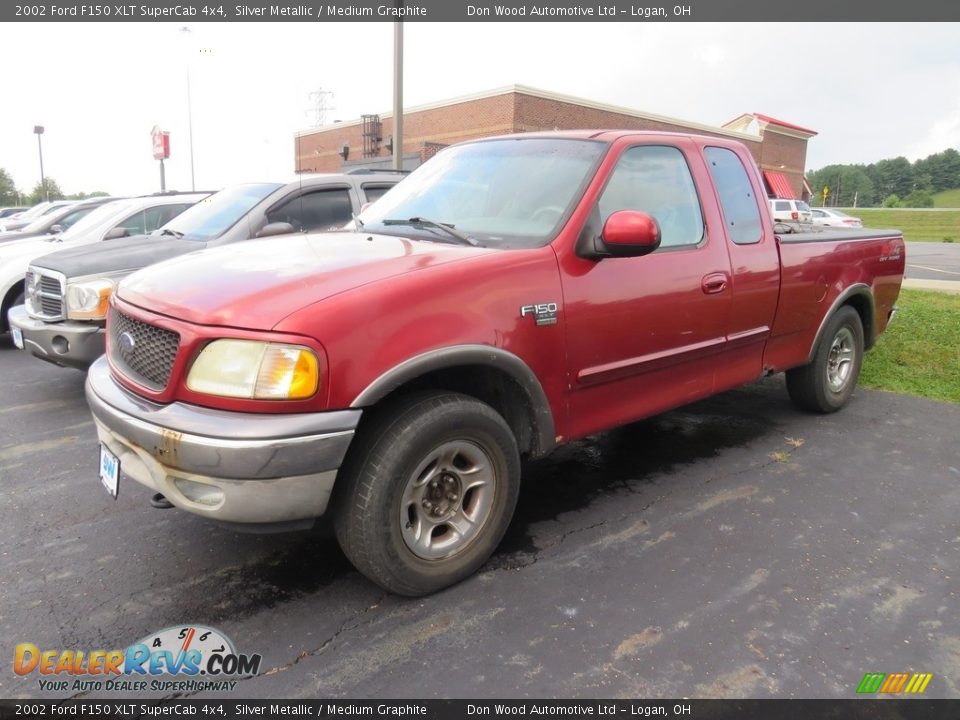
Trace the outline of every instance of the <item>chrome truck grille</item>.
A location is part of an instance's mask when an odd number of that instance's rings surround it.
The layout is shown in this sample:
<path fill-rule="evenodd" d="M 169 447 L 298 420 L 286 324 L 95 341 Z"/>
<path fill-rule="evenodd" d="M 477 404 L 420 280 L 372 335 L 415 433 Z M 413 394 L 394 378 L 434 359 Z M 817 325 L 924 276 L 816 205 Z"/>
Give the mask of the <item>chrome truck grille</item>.
<path fill-rule="evenodd" d="M 28 314 L 35 318 L 47 321 L 59 321 L 64 319 L 64 303 L 65 279 L 62 274 L 31 267 L 25 275 L 25 290 L 26 306 Z"/>
<path fill-rule="evenodd" d="M 115 367 L 137 383 L 156 391 L 163 390 L 168 383 L 179 345 L 180 338 L 177 333 L 137 320 L 111 308 L 109 312 L 109 339 L 110 357 Z"/>

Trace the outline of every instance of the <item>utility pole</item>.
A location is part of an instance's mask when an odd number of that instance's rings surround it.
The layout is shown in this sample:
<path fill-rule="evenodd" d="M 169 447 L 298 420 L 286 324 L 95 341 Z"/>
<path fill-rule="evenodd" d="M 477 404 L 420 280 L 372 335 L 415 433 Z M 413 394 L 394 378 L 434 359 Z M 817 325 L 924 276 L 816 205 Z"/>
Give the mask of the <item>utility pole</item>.
<path fill-rule="evenodd" d="M 394 96 L 393 111 L 393 169 L 402 170 L 403 126 L 403 23 L 397 20 L 394 24 L 394 81 L 393 92 Z"/>
<path fill-rule="evenodd" d="M 313 127 L 319 127 L 325 125 L 328 112 L 334 108 L 328 104 L 328 99 L 332 98 L 334 93 L 319 87 L 318 89 L 309 93 L 308 96 L 311 103 L 311 110 L 307 112 L 313 114 Z"/>

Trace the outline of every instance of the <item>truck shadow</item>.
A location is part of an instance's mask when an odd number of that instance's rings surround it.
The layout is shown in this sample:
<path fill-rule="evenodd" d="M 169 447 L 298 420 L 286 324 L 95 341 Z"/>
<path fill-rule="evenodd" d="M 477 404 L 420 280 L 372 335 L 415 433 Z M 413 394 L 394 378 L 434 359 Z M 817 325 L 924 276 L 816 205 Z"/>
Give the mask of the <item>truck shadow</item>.
<path fill-rule="evenodd" d="M 697 404 L 567 445 L 546 459 L 526 464 L 517 510 L 508 532 L 485 569 L 512 566 L 514 560 L 539 550 L 533 538 L 537 525 L 558 519 L 575 529 L 578 520 L 564 517 L 583 510 L 596 501 L 619 494 L 637 492 L 663 476 L 677 473 L 685 466 L 715 457 L 731 448 L 745 445 L 767 433 L 776 432 L 775 411 L 764 412 L 765 405 L 785 405 L 781 388 L 754 387 L 725 394 Z M 306 534 L 262 537 L 236 536 L 222 541 L 235 543 L 237 553 L 261 554 L 261 558 L 245 565 L 226 569 L 215 577 L 216 588 L 198 594 L 210 621 L 249 615 L 307 595 L 318 593 L 356 572 L 335 543 L 329 523 L 324 523 Z M 225 599 L 213 608 L 201 598 L 212 596 Z"/>

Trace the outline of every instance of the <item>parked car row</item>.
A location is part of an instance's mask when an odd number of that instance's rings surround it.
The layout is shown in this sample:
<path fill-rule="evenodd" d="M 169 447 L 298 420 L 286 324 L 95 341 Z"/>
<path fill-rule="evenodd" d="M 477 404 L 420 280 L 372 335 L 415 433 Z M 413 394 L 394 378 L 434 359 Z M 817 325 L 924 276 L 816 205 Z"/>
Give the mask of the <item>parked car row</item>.
<path fill-rule="evenodd" d="M 405 595 L 429 594 L 471 575 L 490 557 L 509 525 L 519 492 L 521 460 L 544 457 L 560 445 L 718 393 L 773 372 L 786 371 L 789 396 L 802 409 L 824 413 L 842 409 L 853 393 L 863 356 L 893 315 L 904 267 L 904 242 L 898 230 L 856 231 L 777 236 L 758 169 L 747 147 L 730 139 L 629 131 L 575 131 L 486 138 L 445 149 L 410 175 L 360 173 L 234 186 L 213 195 L 124 200 L 102 205 L 57 238 L 28 239 L 0 246 L 0 288 L 15 299 L 18 286 L 27 302 L 8 311 L 16 345 L 43 360 L 89 370 L 85 388 L 100 442 L 98 478 L 112 498 L 130 481 L 150 490 L 155 507 L 175 507 L 237 530 L 260 532 L 305 528 L 329 513 L 343 552 L 363 574 L 389 591 Z"/>
<path fill-rule="evenodd" d="M 131 231 L 130 220 L 97 225 L 107 230 L 103 238 L 83 227 L 60 237 L 64 249 L 48 254 L 26 245 L 9 263 L 0 256 L 0 283 L 11 282 L 24 273 L 23 306 L 16 302 L 7 313 L 16 344 L 36 357 L 66 367 L 84 370 L 105 351 L 104 328 L 108 301 L 118 282 L 134 271 L 165 260 L 209 247 L 225 245 L 245 240 L 340 228 L 399 181 L 402 175 L 391 173 L 307 175 L 291 183 L 256 183 L 236 185 L 210 196 L 178 196 L 165 200 L 143 200 L 151 205 L 140 214 L 145 224 Z M 113 204 L 114 215 L 127 213 L 131 206 Z M 100 239 L 114 239 L 107 245 L 99 244 Z"/>

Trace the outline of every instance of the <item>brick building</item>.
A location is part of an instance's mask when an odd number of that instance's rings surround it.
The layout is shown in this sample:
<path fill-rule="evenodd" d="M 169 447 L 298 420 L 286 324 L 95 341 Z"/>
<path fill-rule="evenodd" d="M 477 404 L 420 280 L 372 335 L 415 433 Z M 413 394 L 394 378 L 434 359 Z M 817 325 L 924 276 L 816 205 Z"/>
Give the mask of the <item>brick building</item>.
<path fill-rule="evenodd" d="M 741 115 L 720 128 L 544 91 L 524 86 L 515 85 L 486 92 L 406 109 L 404 113 L 403 164 L 405 169 L 413 169 L 447 145 L 478 138 L 509 133 L 590 128 L 653 130 L 731 137 L 741 141 L 748 147 L 763 171 L 771 197 L 807 197 L 809 193 L 804 177 L 807 142 L 816 132 L 768 116 L 753 113 Z M 300 172 L 331 172 L 356 167 L 391 168 L 393 122 L 392 112 L 297 132 L 294 138 L 295 171 Z"/>

